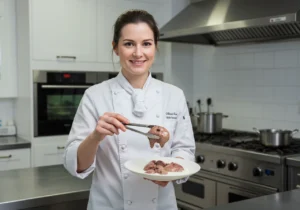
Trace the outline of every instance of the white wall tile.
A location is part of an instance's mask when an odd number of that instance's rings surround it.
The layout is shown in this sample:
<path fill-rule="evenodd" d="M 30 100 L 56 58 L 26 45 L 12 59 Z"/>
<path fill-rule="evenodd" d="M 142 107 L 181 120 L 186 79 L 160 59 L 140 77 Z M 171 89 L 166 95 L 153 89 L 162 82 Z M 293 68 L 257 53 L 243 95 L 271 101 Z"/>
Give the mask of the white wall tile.
<path fill-rule="evenodd" d="M 299 57 L 298 52 L 297 50 L 284 50 L 282 51 L 276 51 L 274 57 L 275 55 L 275 68 L 293 68 L 298 66 L 298 61 Z"/>
<path fill-rule="evenodd" d="M 274 52 L 262 52 L 258 53 L 255 53 L 254 57 L 255 67 L 256 69 L 273 68 L 274 66 Z"/>
<path fill-rule="evenodd" d="M 194 86 L 194 93 L 197 89 L 199 93 L 193 96 L 202 97 L 213 96 L 215 110 L 230 116 L 224 121 L 223 128 L 246 130 L 252 131 L 252 127 L 263 128 L 271 128 L 273 127 L 285 129 L 300 129 L 300 79 L 300 41 L 279 41 L 274 42 L 256 44 L 215 47 L 212 52 L 210 47 L 202 46 L 194 51 L 194 60 L 201 60 L 200 55 L 202 51 L 207 53 L 205 59 L 213 63 L 209 66 L 205 64 L 203 69 L 200 63 L 194 71 L 194 81 L 198 81 Z M 196 77 L 201 74 L 204 77 Z M 212 75 L 207 72 L 214 72 Z M 296 136 L 300 136 L 299 132 Z"/>

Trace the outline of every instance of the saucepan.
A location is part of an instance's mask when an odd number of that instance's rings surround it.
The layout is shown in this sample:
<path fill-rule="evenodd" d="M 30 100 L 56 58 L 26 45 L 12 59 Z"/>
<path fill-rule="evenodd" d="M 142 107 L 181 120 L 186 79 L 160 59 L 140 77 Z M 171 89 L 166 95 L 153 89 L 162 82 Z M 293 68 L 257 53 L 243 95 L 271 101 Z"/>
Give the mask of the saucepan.
<path fill-rule="evenodd" d="M 258 133 L 260 138 L 259 139 L 261 143 L 265 146 L 270 147 L 282 147 L 290 145 L 293 140 L 293 135 L 299 131 L 298 129 L 292 130 L 271 129 L 260 129 L 254 128 L 252 129 Z"/>
<path fill-rule="evenodd" d="M 207 100 L 207 112 L 201 112 L 201 104 L 200 100 L 197 101 L 199 108 L 199 112 L 197 115 L 193 115 L 192 117 L 193 127 L 196 127 L 197 132 L 210 134 L 222 132 L 223 122 L 223 118 L 225 118 L 229 116 L 219 112 L 216 113 L 210 111 L 211 101 L 211 100 L 209 97 Z M 197 122 L 196 124 L 195 126 L 195 122 Z"/>

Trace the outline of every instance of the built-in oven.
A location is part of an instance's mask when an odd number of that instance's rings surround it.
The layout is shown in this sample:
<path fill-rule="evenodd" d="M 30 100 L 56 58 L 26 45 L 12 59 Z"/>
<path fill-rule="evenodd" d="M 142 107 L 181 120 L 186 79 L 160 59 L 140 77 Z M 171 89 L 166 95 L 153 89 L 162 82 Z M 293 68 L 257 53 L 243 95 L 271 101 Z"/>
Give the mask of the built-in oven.
<path fill-rule="evenodd" d="M 231 203 L 249 199 L 262 196 L 265 195 L 276 193 L 277 190 L 273 188 L 270 188 L 266 186 L 260 186 L 260 189 L 253 189 L 240 186 L 236 186 L 224 183 L 219 183 L 218 181 L 217 186 L 217 205 L 219 205 Z"/>
<path fill-rule="evenodd" d="M 254 183 L 234 178 L 226 177 L 222 175 L 218 175 L 211 172 L 201 171 L 195 175 L 191 176 L 187 182 L 179 185 L 175 185 L 175 191 L 177 202 L 179 209 L 186 210 L 193 210 L 210 208 L 216 206 L 235 202 L 253 198 L 271 194 L 278 192 L 278 189 L 264 185 Z"/>
<path fill-rule="evenodd" d="M 86 89 L 97 83 L 97 72 L 66 72 L 44 71 L 34 71 L 33 73 L 34 113 L 34 137 L 42 136 L 63 135 L 69 134 L 72 123 L 79 104 Z"/>
<path fill-rule="evenodd" d="M 178 207 L 183 210 L 188 209 L 196 210 L 197 209 L 207 208 L 215 206 L 216 202 L 216 183 L 215 181 L 197 176 L 191 176 L 188 180 L 188 181 L 179 185 L 175 185 L 175 192 L 177 200 Z"/>

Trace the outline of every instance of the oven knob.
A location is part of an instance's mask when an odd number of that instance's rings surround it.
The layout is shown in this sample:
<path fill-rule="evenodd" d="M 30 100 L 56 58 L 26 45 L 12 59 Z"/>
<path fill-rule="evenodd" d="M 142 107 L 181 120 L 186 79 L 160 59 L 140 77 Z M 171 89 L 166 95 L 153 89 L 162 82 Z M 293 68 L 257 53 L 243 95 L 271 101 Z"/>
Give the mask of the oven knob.
<path fill-rule="evenodd" d="M 226 166 L 226 162 L 222 160 L 218 160 L 217 163 L 217 168 L 224 168 Z"/>
<path fill-rule="evenodd" d="M 253 176 L 258 177 L 262 176 L 263 174 L 262 169 L 258 167 L 257 167 L 253 169 Z"/>
<path fill-rule="evenodd" d="M 228 165 L 228 170 L 232 171 L 236 171 L 238 169 L 238 165 L 236 163 L 232 162 L 231 161 Z"/>
<path fill-rule="evenodd" d="M 200 155 L 196 157 L 198 158 L 196 159 L 197 163 L 203 163 L 205 160 L 204 156 Z"/>

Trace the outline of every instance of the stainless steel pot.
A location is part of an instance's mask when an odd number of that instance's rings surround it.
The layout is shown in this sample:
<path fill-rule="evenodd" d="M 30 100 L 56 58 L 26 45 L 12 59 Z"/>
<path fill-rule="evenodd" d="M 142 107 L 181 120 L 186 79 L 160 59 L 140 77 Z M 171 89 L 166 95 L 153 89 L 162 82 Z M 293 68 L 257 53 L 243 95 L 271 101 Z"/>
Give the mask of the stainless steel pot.
<path fill-rule="evenodd" d="M 289 130 L 271 129 L 260 129 L 254 128 L 252 129 L 258 133 L 260 138 L 259 139 L 264 146 L 273 147 L 281 147 L 290 145 L 293 139 L 292 136 L 299 131 L 298 129 L 292 130 L 294 131 Z"/>
<path fill-rule="evenodd" d="M 203 133 L 208 133 L 210 134 L 217 133 L 222 131 L 223 123 L 223 118 L 228 117 L 227 115 L 223 115 L 222 113 L 209 113 L 203 112 L 199 114 L 198 120 L 198 124 L 197 131 Z"/>

